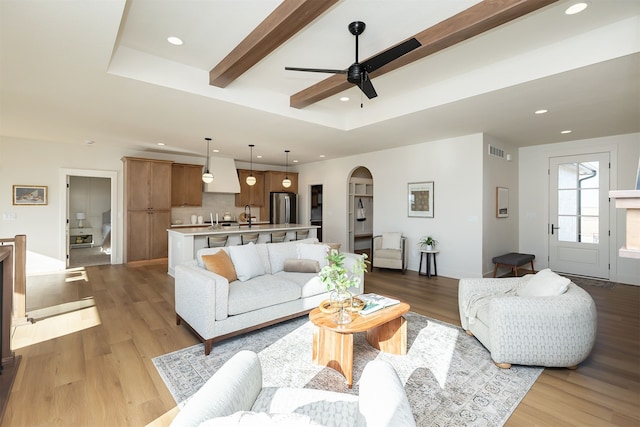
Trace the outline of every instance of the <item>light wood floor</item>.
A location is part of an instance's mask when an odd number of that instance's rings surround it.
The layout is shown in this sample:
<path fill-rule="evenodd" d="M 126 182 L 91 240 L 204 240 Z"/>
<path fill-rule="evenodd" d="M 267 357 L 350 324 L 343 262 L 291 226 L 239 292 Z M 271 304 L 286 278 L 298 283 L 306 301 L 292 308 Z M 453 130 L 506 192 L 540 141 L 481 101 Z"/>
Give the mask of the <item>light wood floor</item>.
<path fill-rule="evenodd" d="M 196 344 L 197 340 L 186 328 L 176 326 L 173 308 L 173 279 L 166 274 L 166 265 L 134 267 L 121 266 L 88 266 L 84 274 L 74 273 L 68 282 L 62 274 L 51 280 L 48 289 L 66 289 L 65 294 L 78 294 L 76 305 L 67 300 L 60 310 L 39 311 L 41 318 L 35 325 L 18 328 L 14 336 L 14 346 L 21 346 L 15 352 L 23 356 L 2 426 L 144 426 L 174 407 L 175 403 L 151 362 L 152 357 Z M 508 426 L 638 426 L 640 422 L 640 287 L 619 285 L 612 289 L 585 287 L 597 303 L 599 320 L 597 341 L 591 356 L 576 370 L 546 369 L 508 421 Z M 365 291 L 395 295 L 411 303 L 413 311 L 459 326 L 456 280 L 440 277 L 428 279 L 413 272 L 380 271 L 376 269 L 365 278 Z M 37 305 L 38 295 L 29 294 L 31 308 Z M 42 297 L 50 302 L 52 291 Z"/>

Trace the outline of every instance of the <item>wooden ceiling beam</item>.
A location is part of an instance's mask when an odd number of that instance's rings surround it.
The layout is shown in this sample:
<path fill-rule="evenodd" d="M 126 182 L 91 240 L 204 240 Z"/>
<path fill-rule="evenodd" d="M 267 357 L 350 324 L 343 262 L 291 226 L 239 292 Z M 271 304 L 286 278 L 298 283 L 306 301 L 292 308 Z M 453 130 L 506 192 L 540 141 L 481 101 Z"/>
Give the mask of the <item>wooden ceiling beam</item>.
<path fill-rule="evenodd" d="M 555 2 L 559 0 L 485 0 L 413 36 L 423 45 L 370 74 L 372 78 L 379 76 L 447 48 L 537 10 Z M 339 93 L 354 86 L 346 81 L 345 75 L 334 75 L 291 96 L 290 103 L 291 107 L 300 109 Z"/>
<path fill-rule="evenodd" d="M 224 88 L 241 75 L 248 70 L 291 37 L 336 3 L 339 0 L 285 0 L 232 51 L 210 71 L 209 78 L 210 85 Z"/>

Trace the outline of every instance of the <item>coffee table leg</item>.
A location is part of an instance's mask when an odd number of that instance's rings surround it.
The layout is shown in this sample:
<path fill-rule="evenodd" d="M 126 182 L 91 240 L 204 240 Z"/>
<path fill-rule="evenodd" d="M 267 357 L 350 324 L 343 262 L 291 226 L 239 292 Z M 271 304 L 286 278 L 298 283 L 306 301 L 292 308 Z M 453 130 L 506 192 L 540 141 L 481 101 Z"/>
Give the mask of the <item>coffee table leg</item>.
<path fill-rule="evenodd" d="M 329 367 L 344 375 L 348 387 L 352 388 L 353 348 L 353 334 L 343 334 L 317 327 L 314 328 L 312 359 L 314 363 L 323 366 Z"/>
<path fill-rule="evenodd" d="M 401 355 L 406 355 L 407 343 L 407 323 L 405 317 L 399 317 L 377 327 L 367 331 L 366 336 L 367 341 L 371 346 L 384 352 Z"/>

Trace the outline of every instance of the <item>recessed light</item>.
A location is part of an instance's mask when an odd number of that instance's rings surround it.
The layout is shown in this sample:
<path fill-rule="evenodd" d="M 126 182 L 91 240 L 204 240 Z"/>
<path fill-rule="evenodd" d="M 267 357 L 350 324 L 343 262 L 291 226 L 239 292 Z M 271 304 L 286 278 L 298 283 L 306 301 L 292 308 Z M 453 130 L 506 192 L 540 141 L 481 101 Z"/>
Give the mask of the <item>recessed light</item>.
<path fill-rule="evenodd" d="M 291 162 L 295 163 L 298 163 L 300 161 L 296 159 Z"/>
<path fill-rule="evenodd" d="M 156 144 L 159 146 L 165 146 L 165 143 L 159 142 Z"/>
<path fill-rule="evenodd" d="M 215 153 L 219 153 L 219 149 L 213 149 L 212 151 Z"/>
<path fill-rule="evenodd" d="M 260 155 L 257 155 L 256 158 L 261 158 L 264 156 Z"/>
<path fill-rule="evenodd" d="M 572 130 L 565 130 L 561 131 L 561 134 L 567 134 L 572 133 Z"/>
<path fill-rule="evenodd" d="M 565 10 L 565 14 L 570 15 L 578 14 L 579 13 L 583 11 L 589 6 L 589 2 L 579 2 L 570 6 Z"/>
<path fill-rule="evenodd" d="M 350 98 L 346 96 L 341 97 L 340 98 L 339 97 L 340 101 L 345 102 L 350 100 Z"/>
<path fill-rule="evenodd" d="M 167 38 L 167 41 L 171 44 L 176 46 L 180 46 L 183 45 L 183 41 L 179 37 L 173 36 L 171 36 Z"/>
<path fill-rule="evenodd" d="M 541 114 L 544 114 L 548 112 L 548 110 L 544 109 L 539 109 L 541 110 L 537 110 L 533 113 L 539 115 Z"/>
<path fill-rule="evenodd" d="M 322 158 L 325 158 L 325 155 L 321 155 L 318 157 Z"/>

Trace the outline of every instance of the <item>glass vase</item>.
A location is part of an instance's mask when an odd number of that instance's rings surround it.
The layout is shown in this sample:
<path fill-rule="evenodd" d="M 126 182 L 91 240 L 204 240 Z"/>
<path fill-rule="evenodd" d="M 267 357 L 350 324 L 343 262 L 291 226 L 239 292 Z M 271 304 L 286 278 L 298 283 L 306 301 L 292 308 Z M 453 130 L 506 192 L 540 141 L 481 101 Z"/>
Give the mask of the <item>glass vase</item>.
<path fill-rule="evenodd" d="M 352 313 L 352 294 L 346 289 L 334 289 L 330 295 L 330 300 L 333 320 L 337 325 L 347 324 L 352 321 L 351 315 Z"/>

